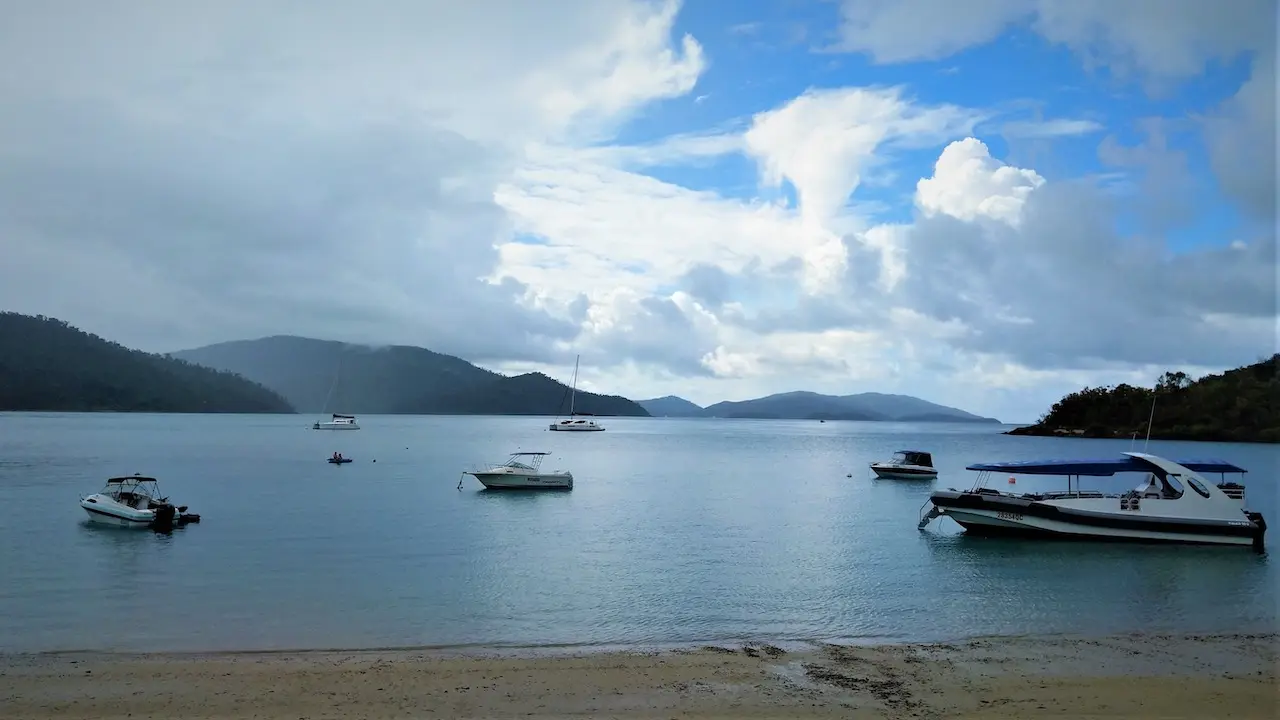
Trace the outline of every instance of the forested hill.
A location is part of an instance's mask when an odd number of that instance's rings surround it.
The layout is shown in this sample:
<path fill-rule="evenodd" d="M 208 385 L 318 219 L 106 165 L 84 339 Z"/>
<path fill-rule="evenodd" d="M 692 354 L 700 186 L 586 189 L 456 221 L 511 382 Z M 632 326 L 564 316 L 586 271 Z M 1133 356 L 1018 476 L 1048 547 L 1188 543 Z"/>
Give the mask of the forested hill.
<path fill-rule="evenodd" d="M 1061 399 L 1034 425 L 1008 431 L 1014 435 L 1058 435 L 1092 437 L 1145 437 L 1154 394 L 1155 408 L 1150 438 L 1235 442 L 1280 442 L 1280 353 L 1255 364 L 1192 380 L 1183 372 L 1166 372 L 1153 389 L 1122 384 L 1114 387 L 1085 388 Z"/>
<path fill-rule="evenodd" d="M 539 372 L 509 377 L 476 366 L 460 358 L 418 347 L 397 345 L 373 347 L 294 336 L 273 336 L 259 339 L 227 342 L 173 353 L 176 357 L 213 368 L 238 373 L 280 393 L 302 412 L 332 412 L 366 414 L 443 414 L 552 415 L 569 412 L 569 387 Z M 625 398 L 578 391 L 573 407 L 579 412 L 600 415 L 647 416 L 645 409 Z"/>
<path fill-rule="evenodd" d="M 5 312 L 0 313 L 0 410 L 25 411 L 214 412 L 247 413 L 293 413 L 293 408 L 280 396 L 267 388 L 230 373 L 220 372 L 169 357 L 133 350 L 77 329 L 58 319 Z"/>

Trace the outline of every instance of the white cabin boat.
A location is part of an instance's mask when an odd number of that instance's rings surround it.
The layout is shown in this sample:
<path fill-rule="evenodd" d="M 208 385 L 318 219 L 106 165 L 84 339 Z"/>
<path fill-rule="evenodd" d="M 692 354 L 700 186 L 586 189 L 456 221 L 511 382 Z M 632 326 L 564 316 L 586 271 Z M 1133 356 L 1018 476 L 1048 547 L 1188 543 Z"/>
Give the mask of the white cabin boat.
<path fill-rule="evenodd" d="M 321 430 L 359 430 L 360 428 L 354 415 L 332 414 L 330 422 L 315 422 L 312 429 Z"/>
<path fill-rule="evenodd" d="M 576 390 L 576 383 L 578 376 L 580 355 L 575 361 L 575 365 L 570 392 L 570 410 L 568 419 L 560 420 L 557 416 L 557 421 L 548 426 L 551 431 L 587 432 L 603 431 L 606 429 L 590 418 L 590 413 L 575 412 Z M 584 417 L 589 419 L 582 419 Z"/>
<path fill-rule="evenodd" d="M 544 458 L 551 453 L 543 452 L 518 452 L 511 454 L 507 462 L 478 469 L 465 471 L 463 475 L 473 475 L 486 489 L 572 489 L 574 480 L 571 471 L 559 470 L 551 472 L 541 471 L 540 467 Z"/>
<path fill-rule="evenodd" d="M 1263 546 L 1266 524 L 1261 513 L 1246 510 L 1243 484 L 1225 481 L 1226 473 L 1246 473 L 1244 469 L 1220 460 L 1187 460 L 1173 461 L 1146 453 L 1126 452 L 1123 458 L 1108 460 L 1062 460 L 977 464 L 966 469 L 980 473 L 972 489 L 961 491 L 953 489 L 933 492 L 919 525 L 923 529 L 934 517 L 950 517 L 973 535 L 1012 535 L 1186 543 Z M 992 475 L 1023 475 L 1054 475 L 1067 477 L 1066 491 L 1016 494 L 984 486 Z M 1125 493 L 1108 495 L 1079 489 L 1079 478 L 1112 476 L 1118 473 L 1136 473 L 1144 478 L 1136 488 Z M 1208 481 L 1199 473 L 1220 473 L 1224 479 L 1219 485 Z"/>
<path fill-rule="evenodd" d="M 878 478 L 891 479 L 935 479 L 938 474 L 934 467 L 930 453 L 916 450 L 903 450 L 895 453 L 890 461 L 871 462 L 870 467 Z"/>
<path fill-rule="evenodd" d="M 97 493 L 82 497 L 80 503 L 92 522 L 111 526 L 165 530 L 191 522 L 199 522 L 199 515 L 187 513 L 187 506 L 175 506 L 169 503 L 167 498 L 159 494 L 158 484 L 155 478 L 134 475 L 107 479 L 104 489 Z"/>

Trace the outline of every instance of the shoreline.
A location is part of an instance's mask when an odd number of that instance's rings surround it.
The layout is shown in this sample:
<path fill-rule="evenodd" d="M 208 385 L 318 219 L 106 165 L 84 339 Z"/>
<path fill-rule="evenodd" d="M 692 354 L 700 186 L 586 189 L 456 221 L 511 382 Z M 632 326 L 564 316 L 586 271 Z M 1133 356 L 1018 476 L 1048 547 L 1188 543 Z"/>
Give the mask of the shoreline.
<path fill-rule="evenodd" d="M 0 676 L 8 691 L 0 696 L 0 716 L 27 718 L 217 718 L 255 715 L 266 720 L 328 716 L 395 717 L 606 716 L 623 718 L 832 717 L 905 718 L 910 717 L 1270 717 L 1275 709 L 1278 634 L 1135 634 L 1092 637 L 1069 635 L 975 637 L 951 642 L 856 645 L 817 643 L 790 649 L 768 644 L 713 644 L 672 649 L 582 650 L 563 647 L 530 655 L 528 649 L 391 648 L 356 650 L 282 650 L 185 653 L 126 653 L 87 651 L 0 654 Z"/>
<path fill-rule="evenodd" d="M 1064 428 L 1033 425 L 1015 427 L 1001 433 L 1006 436 L 1029 437 L 1044 437 L 1085 439 L 1132 440 L 1131 433 L 1107 430 L 1104 434 L 1078 428 Z M 1145 439 L 1172 442 L 1189 442 L 1227 444 L 1274 445 L 1280 441 L 1251 436 L 1243 438 L 1236 437 L 1226 438 L 1213 436 L 1207 437 L 1191 437 L 1156 433 Z M 1137 436 L 1145 437 L 1140 431 Z"/>
<path fill-rule="evenodd" d="M 491 658 L 538 659 L 549 657 L 585 657 L 609 655 L 637 655 L 676 654 L 706 650 L 776 647 L 790 653 L 808 653 L 831 647 L 866 648 L 919 648 L 963 645 L 976 642 L 991 643 L 1045 642 L 1066 643 L 1105 640 L 1148 641 L 1171 639 L 1190 642 L 1229 639 L 1273 638 L 1280 644 L 1280 630 L 1257 628 L 1227 632 L 1207 631 L 1137 631 L 1094 634 L 1077 632 L 961 635 L 930 639 L 897 639 L 881 636 L 807 639 L 753 638 L 726 638 L 697 640 L 684 642 L 499 644 L 475 643 L 399 645 L 309 646 L 267 648 L 141 649 L 79 648 L 31 650 L 0 650 L 0 666 L 8 659 L 70 657 L 108 659 L 200 659 L 239 656 L 301 656 L 331 654 L 409 654 L 443 658 Z"/>

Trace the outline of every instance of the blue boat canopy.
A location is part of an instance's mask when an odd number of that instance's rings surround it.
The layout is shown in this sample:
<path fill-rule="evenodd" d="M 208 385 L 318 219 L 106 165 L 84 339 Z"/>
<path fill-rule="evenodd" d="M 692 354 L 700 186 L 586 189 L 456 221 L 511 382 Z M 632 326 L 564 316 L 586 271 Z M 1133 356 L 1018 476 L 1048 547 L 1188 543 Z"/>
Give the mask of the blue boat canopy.
<path fill-rule="evenodd" d="M 1152 465 L 1138 458 L 1126 457 L 1114 459 L 1046 460 L 972 464 L 965 469 L 973 471 L 988 471 L 1023 475 L 1094 476 L 1108 476 L 1124 472 L 1148 472 L 1154 469 Z M 1172 460 L 1196 473 L 1246 473 L 1245 469 L 1221 460 L 1208 459 Z"/>

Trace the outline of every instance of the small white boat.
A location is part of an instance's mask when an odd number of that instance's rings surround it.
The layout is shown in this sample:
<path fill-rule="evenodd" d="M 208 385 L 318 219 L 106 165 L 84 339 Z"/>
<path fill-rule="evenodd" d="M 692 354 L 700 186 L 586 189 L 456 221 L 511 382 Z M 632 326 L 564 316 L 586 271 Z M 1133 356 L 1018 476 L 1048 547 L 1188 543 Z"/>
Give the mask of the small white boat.
<path fill-rule="evenodd" d="M 1061 460 L 976 464 L 966 469 L 980 473 L 972 489 L 963 491 L 953 489 L 933 492 L 925 507 L 932 506 L 919 522 L 922 529 L 935 517 L 950 517 L 973 535 L 1045 536 L 1100 540 L 1131 540 L 1185 543 L 1263 546 L 1266 523 L 1261 513 L 1246 510 L 1243 484 L 1234 482 L 1209 483 L 1200 473 L 1246 473 L 1244 469 L 1220 460 L 1187 460 L 1173 461 L 1146 453 L 1126 452 L 1123 458 L 1107 460 Z M 984 487 L 991 474 L 1009 475 L 1011 485 L 1018 475 L 1054 475 L 1067 477 L 1066 491 L 1015 494 Z M 1079 489 L 1079 477 L 1111 477 L 1118 473 L 1137 473 L 1145 476 L 1139 485 L 1126 493 L 1110 495 Z"/>
<path fill-rule="evenodd" d="M 591 417 L 590 413 L 575 412 L 576 392 L 576 385 L 579 367 L 580 355 L 575 361 L 575 366 L 570 391 L 570 410 L 568 419 L 560 420 L 559 418 L 549 426 L 549 430 L 554 431 L 581 432 L 590 432 L 603 431 L 606 429 L 591 419 L 580 419 L 584 417 Z"/>
<path fill-rule="evenodd" d="M 317 422 L 313 424 L 313 429 L 320 430 L 359 430 L 360 426 L 357 424 L 355 416 L 339 414 L 334 413 L 329 422 Z"/>
<path fill-rule="evenodd" d="M 935 479 L 938 474 L 934 467 L 930 453 L 916 450 L 903 450 L 897 452 L 890 461 L 873 462 L 869 465 L 878 478 L 891 479 Z"/>
<path fill-rule="evenodd" d="M 511 454 L 508 460 L 504 463 L 473 470 L 465 471 L 463 475 L 473 475 L 486 489 L 573 489 L 573 474 L 565 469 L 552 472 L 541 471 L 540 467 L 544 458 L 551 453 L 543 452 L 519 452 Z"/>
<path fill-rule="evenodd" d="M 136 475 L 132 476 L 109 478 L 101 491 L 81 498 L 80 505 L 87 513 L 92 522 L 119 527 L 147 528 L 164 530 L 191 522 L 199 522 L 199 515 L 187 513 L 187 506 L 175 506 L 169 503 L 168 498 L 159 495 L 157 479 Z"/>

